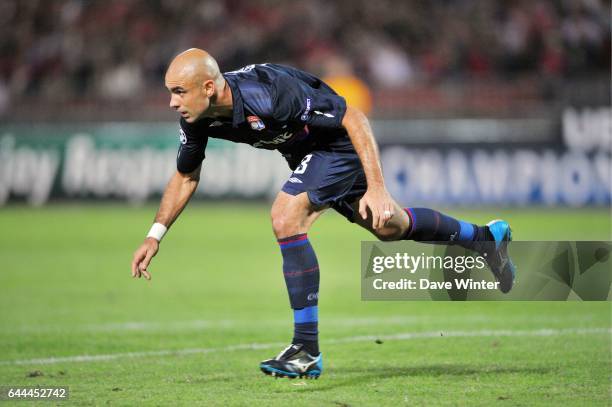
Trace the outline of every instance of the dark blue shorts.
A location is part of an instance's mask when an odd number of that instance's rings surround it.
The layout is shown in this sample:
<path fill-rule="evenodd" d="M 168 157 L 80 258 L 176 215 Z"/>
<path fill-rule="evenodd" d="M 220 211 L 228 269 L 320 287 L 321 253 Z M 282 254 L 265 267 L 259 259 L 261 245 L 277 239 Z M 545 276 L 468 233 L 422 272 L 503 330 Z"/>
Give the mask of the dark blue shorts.
<path fill-rule="evenodd" d="M 317 206 L 329 205 L 352 222 L 355 214 L 351 205 L 366 192 L 367 186 L 365 174 L 358 156 L 355 152 L 321 151 L 314 151 L 304 157 L 301 162 L 284 185 L 281 190 L 294 196 L 307 191 L 310 202 Z"/>

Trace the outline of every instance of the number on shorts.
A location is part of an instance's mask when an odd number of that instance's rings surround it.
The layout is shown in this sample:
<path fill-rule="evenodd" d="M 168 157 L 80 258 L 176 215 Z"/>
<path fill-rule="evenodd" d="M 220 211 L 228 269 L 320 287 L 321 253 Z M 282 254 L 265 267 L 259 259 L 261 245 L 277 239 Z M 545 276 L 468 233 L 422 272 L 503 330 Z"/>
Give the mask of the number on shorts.
<path fill-rule="evenodd" d="M 298 167 L 294 172 L 294 174 L 303 174 L 306 170 L 309 162 L 312 157 L 312 154 L 309 154 L 305 156 Z"/>

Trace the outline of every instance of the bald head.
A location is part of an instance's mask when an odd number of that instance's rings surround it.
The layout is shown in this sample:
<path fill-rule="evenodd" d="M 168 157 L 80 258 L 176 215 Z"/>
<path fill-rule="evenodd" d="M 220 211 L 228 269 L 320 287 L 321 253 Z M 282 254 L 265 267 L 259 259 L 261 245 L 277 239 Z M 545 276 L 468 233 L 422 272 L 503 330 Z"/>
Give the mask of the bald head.
<path fill-rule="evenodd" d="M 166 81 L 170 80 L 174 81 L 178 80 L 191 82 L 199 86 L 207 80 L 212 80 L 218 86 L 222 86 L 222 76 L 216 61 L 210 54 L 203 50 L 195 48 L 191 48 L 181 53 L 175 57 L 168 68 L 166 75 Z"/>
<path fill-rule="evenodd" d="M 226 105 L 231 105 L 231 94 L 224 91 L 225 81 L 214 58 L 204 50 L 193 48 L 185 51 L 175 57 L 168 68 L 165 77 L 166 86 L 171 93 L 170 107 L 176 110 L 188 122 L 193 122 L 204 116 L 217 114 L 220 108 Z"/>

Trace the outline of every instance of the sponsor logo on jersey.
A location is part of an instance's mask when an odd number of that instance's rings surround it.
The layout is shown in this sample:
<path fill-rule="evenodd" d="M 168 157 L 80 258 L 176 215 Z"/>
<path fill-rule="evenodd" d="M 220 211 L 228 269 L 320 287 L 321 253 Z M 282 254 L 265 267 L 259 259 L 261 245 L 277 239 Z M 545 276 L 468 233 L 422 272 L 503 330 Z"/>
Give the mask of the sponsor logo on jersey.
<path fill-rule="evenodd" d="M 301 116 L 301 120 L 303 121 L 307 121 L 310 113 L 311 105 L 311 100 L 312 99 L 308 98 L 306 100 L 306 107 L 304 112 Z"/>
<path fill-rule="evenodd" d="M 211 127 L 215 127 L 222 126 L 223 124 L 223 123 L 219 121 L 215 121 L 213 122 L 208 126 Z"/>
<path fill-rule="evenodd" d="M 272 145 L 281 144 L 285 142 L 293 136 L 293 132 L 286 132 L 277 136 L 273 139 L 268 141 L 264 140 L 261 140 L 253 144 L 253 147 L 260 148 L 266 145 Z"/>
<path fill-rule="evenodd" d="M 261 119 L 257 116 L 249 116 L 248 115 L 247 120 L 250 124 L 252 130 L 259 131 L 265 129 L 265 125 Z"/>
<path fill-rule="evenodd" d="M 187 143 L 187 138 L 185 133 L 183 129 L 181 127 L 179 130 L 179 139 L 181 143 L 183 145 Z"/>
<path fill-rule="evenodd" d="M 292 177 L 288 179 L 288 182 L 293 183 L 303 183 L 300 179 L 295 177 Z"/>

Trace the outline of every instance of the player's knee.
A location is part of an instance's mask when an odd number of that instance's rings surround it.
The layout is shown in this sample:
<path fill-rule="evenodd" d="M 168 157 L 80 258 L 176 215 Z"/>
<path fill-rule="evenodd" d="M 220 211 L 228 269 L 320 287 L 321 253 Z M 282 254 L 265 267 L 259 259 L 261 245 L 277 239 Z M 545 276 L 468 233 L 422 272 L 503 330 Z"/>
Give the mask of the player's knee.
<path fill-rule="evenodd" d="M 299 228 L 297 222 L 285 213 L 273 211 L 271 215 L 272 227 L 275 234 L 277 238 L 289 237 L 295 235 L 299 233 Z"/>
<path fill-rule="evenodd" d="M 400 240 L 403 236 L 403 232 L 401 228 L 391 227 L 387 227 L 372 231 L 378 239 L 382 241 L 395 241 Z"/>

